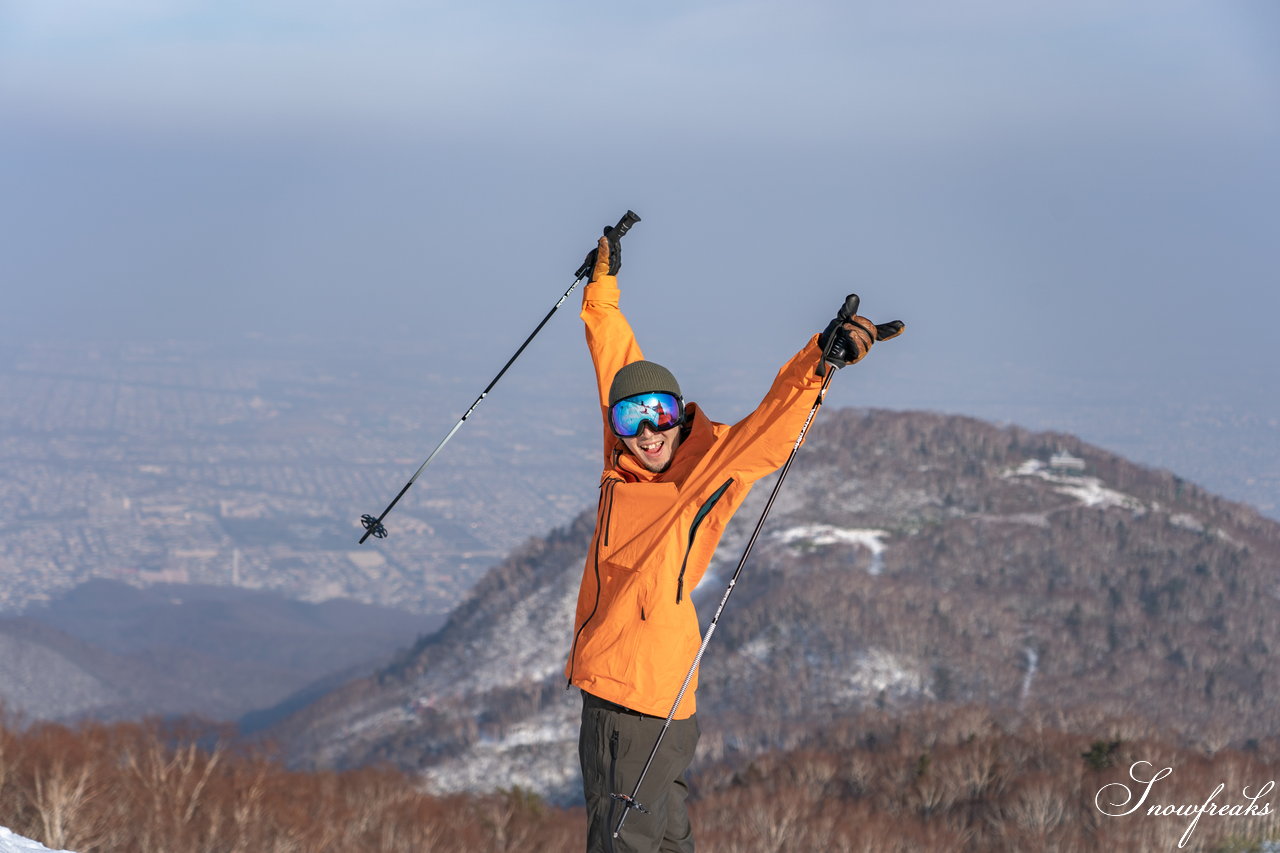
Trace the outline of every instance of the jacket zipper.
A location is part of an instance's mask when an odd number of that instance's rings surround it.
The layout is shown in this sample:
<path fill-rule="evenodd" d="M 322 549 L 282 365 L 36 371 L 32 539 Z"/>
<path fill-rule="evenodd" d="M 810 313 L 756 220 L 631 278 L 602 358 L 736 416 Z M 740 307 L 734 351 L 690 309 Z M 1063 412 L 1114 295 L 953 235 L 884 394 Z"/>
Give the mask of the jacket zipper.
<path fill-rule="evenodd" d="M 596 585 L 596 597 L 591 611 L 575 633 L 570 656 L 570 670 L 566 685 L 566 691 L 572 684 L 572 677 L 576 662 L 576 646 L 581 634 L 598 610 L 601 589 L 599 565 L 599 556 L 601 531 L 597 530 L 595 540 L 593 563 Z M 608 545 L 608 528 L 610 523 L 614 488 L 621 480 L 610 477 L 604 480 L 600 486 L 601 491 L 599 500 L 598 519 L 604 513 L 604 544 Z M 606 502 L 606 486 L 608 494 Z"/>
<path fill-rule="evenodd" d="M 613 478 L 609 478 L 602 484 L 602 488 L 607 485 L 607 500 L 604 523 L 604 545 L 608 547 L 609 541 L 609 532 L 611 524 L 611 515 L 615 489 L 620 480 Z M 597 550 L 597 560 L 598 558 L 598 548 Z"/>
<path fill-rule="evenodd" d="M 688 561 L 697 531 L 700 525 L 718 501 L 732 484 L 734 480 L 730 478 L 715 491 L 700 508 L 693 521 L 690 528 L 686 550 L 678 577 L 676 597 L 676 604 L 681 603 L 683 596 L 683 581 Z"/>

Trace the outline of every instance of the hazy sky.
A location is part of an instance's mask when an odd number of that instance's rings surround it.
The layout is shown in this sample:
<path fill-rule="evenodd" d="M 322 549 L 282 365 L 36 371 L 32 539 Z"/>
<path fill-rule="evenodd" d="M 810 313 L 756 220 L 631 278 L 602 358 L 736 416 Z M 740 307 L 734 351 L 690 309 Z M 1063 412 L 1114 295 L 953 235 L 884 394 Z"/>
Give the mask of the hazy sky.
<path fill-rule="evenodd" d="M 840 403 L 941 409 L 1066 427 L 1117 445 L 1106 418 L 1198 407 L 1269 421 L 1280 448 L 1276 317 L 1280 312 L 1280 8 L 1270 1 L 1032 2 L 551 2 L 54 0 L 0 0 L 0 280 L 5 296 L 0 332 L 11 337 L 195 337 L 234 342 L 250 329 L 278 337 L 378 342 L 418 336 L 496 369 L 564 289 L 600 227 L 631 207 L 644 218 L 624 244 L 624 303 L 651 357 L 672 365 L 696 396 L 741 406 L 737 382 L 767 376 L 855 290 L 874 319 L 904 318 L 908 335 L 878 351 L 840 393 Z M 531 353 L 546 371 L 577 371 L 585 354 L 572 309 Z M 1201 424 L 1181 442 L 1191 447 L 1239 440 Z M 1280 451 L 1270 447 L 1259 462 L 1280 483 Z M 1178 468 L 1183 460 L 1148 453 L 1147 460 Z"/>

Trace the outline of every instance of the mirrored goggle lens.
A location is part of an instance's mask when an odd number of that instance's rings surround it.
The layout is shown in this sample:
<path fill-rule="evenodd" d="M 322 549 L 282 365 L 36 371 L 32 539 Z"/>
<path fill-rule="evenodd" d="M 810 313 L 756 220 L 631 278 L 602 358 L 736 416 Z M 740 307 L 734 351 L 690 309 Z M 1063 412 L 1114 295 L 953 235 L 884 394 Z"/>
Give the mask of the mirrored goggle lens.
<path fill-rule="evenodd" d="M 663 431 L 681 423 L 683 413 L 682 404 L 679 398 L 667 393 L 646 393 L 625 398 L 615 403 L 610 412 L 612 429 L 619 437 L 633 437 L 639 433 L 643 422 L 649 422 L 653 431 Z"/>

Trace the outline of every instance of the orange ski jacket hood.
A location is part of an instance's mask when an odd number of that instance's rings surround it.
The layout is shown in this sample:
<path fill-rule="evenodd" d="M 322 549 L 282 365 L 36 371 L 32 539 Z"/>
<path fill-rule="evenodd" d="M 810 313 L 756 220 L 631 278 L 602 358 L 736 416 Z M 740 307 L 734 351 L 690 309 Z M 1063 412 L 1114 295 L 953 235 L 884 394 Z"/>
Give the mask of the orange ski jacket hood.
<path fill-rule="evenodd" d="M 614 276 L 604 276 L 584 288 L 582 316 L 596 373 L 604 434 L 604 468 L 600 483 L 596 529 L 586 561 L 575 613 L 573 641 L 565 670 L 567 681 L 598 697 L 649 715 L 666 717 L 702 641 L 690 593 L 704 575 L 726 525 L 754 482 L 783 465 L 813 404 L 822 381 L 815 371 L 821 357 L 816 335 L 779 372 L 766 396 L 753 412 L 732 426 L 710 421 L 696 403 L 686 403 L 686 431 L 666 472 L 650 472 L 625 449 L 608 425 L 608 391 L 616 370 L 644 357 L 618 304 L 620 293 Z M 682 720 L 695 712 L 696 673 L 674 717 Z"/>

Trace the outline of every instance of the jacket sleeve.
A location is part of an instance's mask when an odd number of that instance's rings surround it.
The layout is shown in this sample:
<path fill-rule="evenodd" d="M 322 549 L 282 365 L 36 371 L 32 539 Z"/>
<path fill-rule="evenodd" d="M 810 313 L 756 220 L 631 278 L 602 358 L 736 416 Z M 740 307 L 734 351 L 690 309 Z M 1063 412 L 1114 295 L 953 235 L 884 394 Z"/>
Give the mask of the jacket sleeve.
<path fill-rule="evenodd" d="M 815 401 L 822 379 L 815 371 L 822 354 L 815 334 L 807 344 L 780 369 L 769 390 L 755 410 L 730 428 L 714 451 L 719 458 L 714 466 L 731 470 L 746 482 L 753 482 L 771 473 L 782 465 L 795 445 L 796 439 Z"/>
<path fill-rule="evenodd" d="M 581 316 L 585 324 L 586 338 L 596 374 L 599 402 L 604 432 L 604 453 L 607 464 L 616 439 L 608 423 L 608 393 L 615 373 L 625 365 L 644 358 L 628 321 L 619 308 L 620 291 L 616 277 L 606 275 L 584 287 Z"/>

